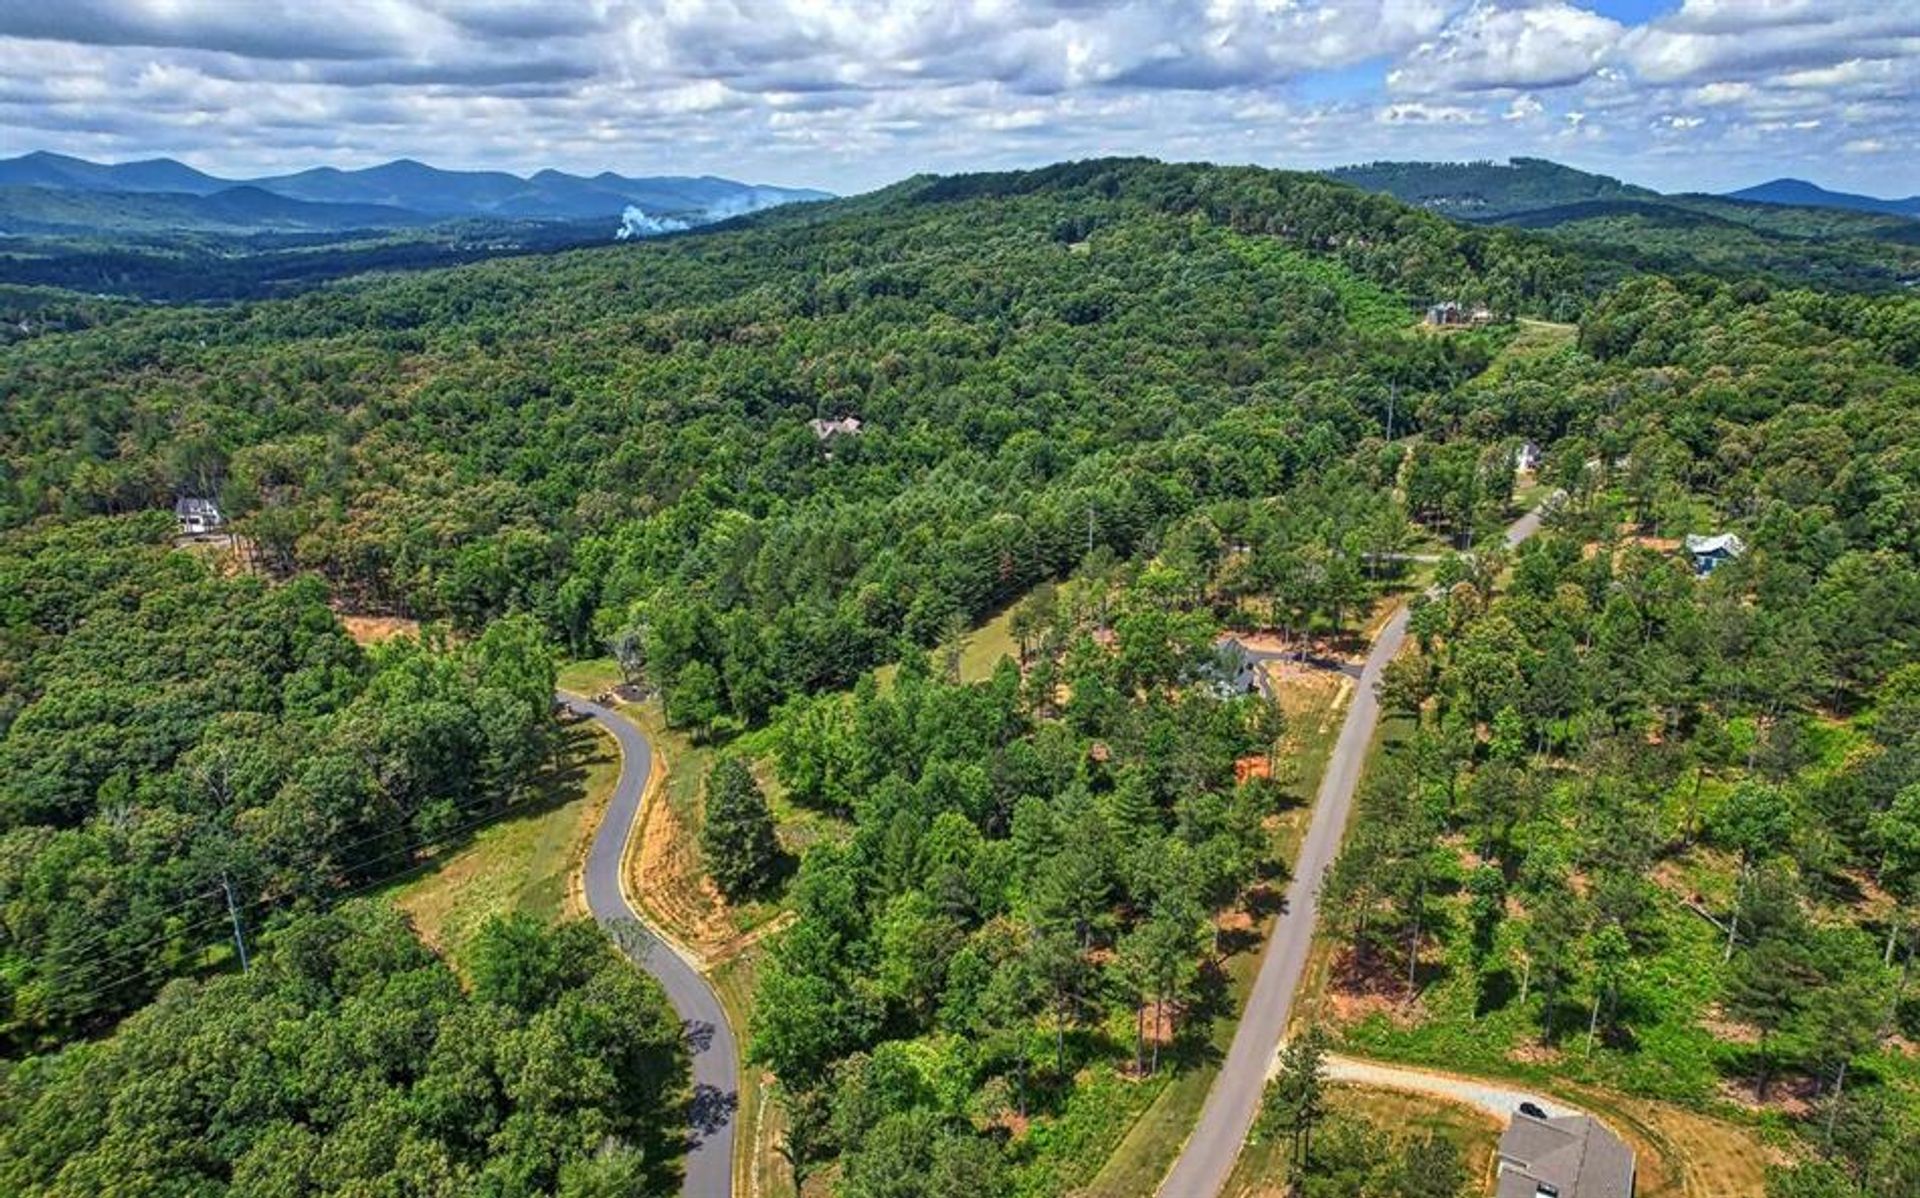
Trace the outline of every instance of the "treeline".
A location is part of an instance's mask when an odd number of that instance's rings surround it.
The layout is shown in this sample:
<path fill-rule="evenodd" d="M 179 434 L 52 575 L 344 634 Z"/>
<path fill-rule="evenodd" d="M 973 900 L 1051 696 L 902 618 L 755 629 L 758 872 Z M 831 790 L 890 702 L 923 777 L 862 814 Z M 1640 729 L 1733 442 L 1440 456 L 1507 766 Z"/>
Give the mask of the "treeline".
<path fill-rule="evenodd" d="M 582 1198 L 675 1191 L 688 1073 L 680 1026 L 659 989 L 615 953 L 593 925 L 575 922 L 550 931 L 527 917 L 499 918 L 479 929 L 467 954 L 470 989 L 388 907 L 356 902 L 329 914 L 302 916 L 280 927 L 249 973 L 175 984 L 110 1038 L 0 1069 L 0 1191 L 23 1198 L 116 1194 L 184 1194 L 303 1198 L 387 1193 Z"/>
<path fill-rule="evenodd" d="M 507 807 L 547 761 L 553 736 L 551 651 L 539 628 L 523 618 L 503 620 L 463 645 L 397 641 L 365 653 L 347 637 L 316 579 L 274 588 L 255 578 L 225 578 L 168 545 L 172 518 L 153 513 L 12 533 L 0 544 L 0 855 L 0 1031 L 11 1044 L 31 1046 L 133 1008 L 226 934 L 228 886 L 252 923 L 289 904 L 316 902 L 406 869 L 416 851 Z"/>

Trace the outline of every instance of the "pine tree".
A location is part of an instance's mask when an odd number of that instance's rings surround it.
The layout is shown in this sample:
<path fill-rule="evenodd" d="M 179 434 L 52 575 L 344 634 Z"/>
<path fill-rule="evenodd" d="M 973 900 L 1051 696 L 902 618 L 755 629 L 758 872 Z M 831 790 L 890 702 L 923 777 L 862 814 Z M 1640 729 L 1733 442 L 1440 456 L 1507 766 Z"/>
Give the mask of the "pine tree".
<path fill-rule="evenodd" d="M 708 774 L 706 807 L 702 841 L 709 874 L 729 900 L 763 894 L 772 881 L 779 861 L 780 851 L 767 801 L 744 761 L 733 755 L 719 759 Z"/>
<path fill-rule="evenodd" d="M 1318 1029 L 1309 1029 L 1306 1033 L 1291 1040 L 1281 1048 L 1278 1070 L 1265 1095 L 1263 1119 L 1272 1129 L 1286 1133 L 1290 1137 L 1289 1172 L 1293 1193 L 1301 1193 L 1306 1173 L 1310 1166 L 1312 1133 L 1326 1113 L 1325 1041 Z"/>

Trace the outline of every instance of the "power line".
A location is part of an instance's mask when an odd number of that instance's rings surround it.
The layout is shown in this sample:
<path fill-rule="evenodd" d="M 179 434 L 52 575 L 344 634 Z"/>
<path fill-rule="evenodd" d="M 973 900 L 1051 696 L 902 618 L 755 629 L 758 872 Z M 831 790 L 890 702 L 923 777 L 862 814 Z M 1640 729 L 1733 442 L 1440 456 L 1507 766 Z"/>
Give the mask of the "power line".
<path fill-rule="evenodd" d="M 354 886 L 322 897 L 322 902 L 331 906 L 386 884 L 415 871 L 429 862 L 417 861 L 399 869 Z M 143 967 L 121 975 L 103 984 L 81 991 L 80 995 L 90 1000 L 98 999 L 127 983 L 158 971 L 170 968 L 170 963 L 164 960 L 156 960 Z M 368 860 L 379 861 L 395 855 L 399 852 L 416 853 L 426 847 L 488 823 L 502 813 L 494 813 L 444 831 L 399 850 Z M 240 912 L 270 905 L 277 900 L 270 897 L 259 897 L 250 902 L 235 904 L 231 911 L 236 922 L 236 946 L 240 945 L 237 923 Z M 217 914 L 190 927 L 215 922 L 223 917 Z M 210 946 L 202 945 L 195 951 L 203 955 Z M 243 955 L 243 969 L 247 961 Z"/>

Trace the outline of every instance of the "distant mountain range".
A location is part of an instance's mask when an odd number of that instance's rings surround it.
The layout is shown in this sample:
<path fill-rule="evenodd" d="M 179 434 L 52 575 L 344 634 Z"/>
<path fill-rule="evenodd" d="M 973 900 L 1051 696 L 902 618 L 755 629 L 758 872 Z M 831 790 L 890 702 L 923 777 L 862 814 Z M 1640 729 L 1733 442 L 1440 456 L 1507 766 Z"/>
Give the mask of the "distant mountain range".
<path fill-rule="evenodd" d="M 1920 199 L 1884 200 L 1829 191 L 1803 181 L 1783 179 L 1728 195 L 1667 194 L 1538 158 L 1515 158 L 1507 162 L 1378 162 L 1326 171 L 1326 176 L 1461 220 L 1542 231 L 1635 269 L 1770 276 L 1784 281 L 1873 290 L 1920 285 Z"/>
<path fill-rule="evenodd" d="M 31 233 L 128 231 L 287 232 L 410 227 L 442 220 L 485 218 L 520 221 L 608 221 L 609 235 L 618 227 L 642 234 L 697 225 L 785 203 L 830 198 L 827 192 L 749 184 L 711 176 L 624 177 L 607 171 L 589 178 L 546 169 L 526 179 L 506 172 L 442 170 L 407 158 L 350 172 L 325 166 L 287 175 L 245 179 L 220 178 L 166 158 L 108 165 L 43 151 L 0 161 L 0 232 Z"/>
<path fill-rule="evenodd" d="M 1720 200 L 1920 218 L 1920 196 L 1892 200 L 1829 190 L 1802 179 L 1783 178 L 1718 196 L 1701 193 L 1668 194 L 1538 158 L 1516 157 L 1506 162 L 1376 162 L 1325 170 L 1328 177 L 1462 219 L 1497 223 L 1510 216 L 1566 206 L 1619 201 L 1709 203 Z"/>
<path fill-rule="evenodd" d="M 1912 196 L 1901 199 L 1885 199 L 1860 194 L 1833 191 L 1804 180 L 1784 177 L 1727 194 L 1729 198 L 1771 204 L 1810 207 L 1822 207 L 1920 218 L 1920 196 Z"/>

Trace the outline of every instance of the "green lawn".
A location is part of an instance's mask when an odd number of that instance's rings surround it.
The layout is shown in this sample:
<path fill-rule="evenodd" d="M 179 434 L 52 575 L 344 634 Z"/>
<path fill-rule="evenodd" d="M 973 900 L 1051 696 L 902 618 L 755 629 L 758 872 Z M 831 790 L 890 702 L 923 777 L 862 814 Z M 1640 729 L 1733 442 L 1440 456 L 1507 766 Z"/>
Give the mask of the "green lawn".
<path fill-rule="evenodd" d="M 1018 646 L 1011 632 L 1013 604 L 1009 605 L 962 637 L 959 664 L 960 679 L 964 682 L 977 682 L 990 678 L 1001 657 L 1018 658 Z M 889 687 L 898 671 L 898 663 L 889 663 L 875 669 L 875 678 L 883 690 Z M 1059 584 L 1063 597 L 1067 589 L 1067 584 Z"/>

